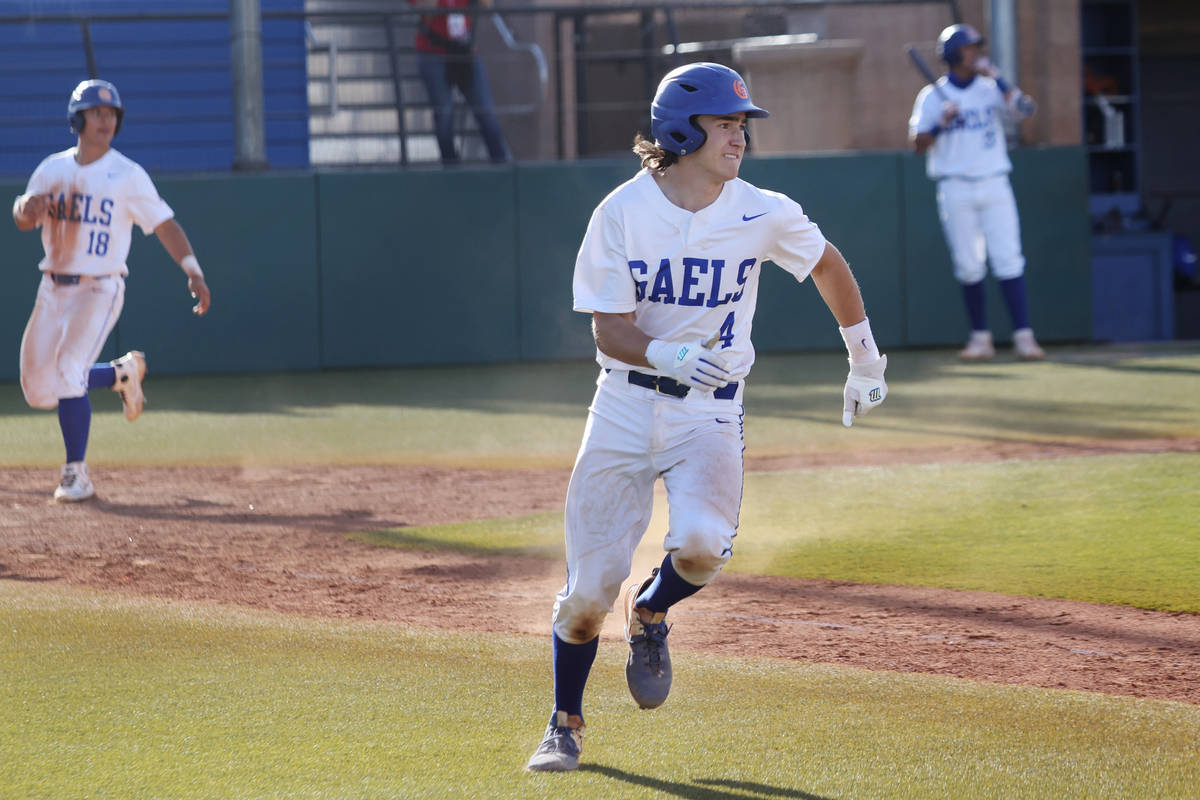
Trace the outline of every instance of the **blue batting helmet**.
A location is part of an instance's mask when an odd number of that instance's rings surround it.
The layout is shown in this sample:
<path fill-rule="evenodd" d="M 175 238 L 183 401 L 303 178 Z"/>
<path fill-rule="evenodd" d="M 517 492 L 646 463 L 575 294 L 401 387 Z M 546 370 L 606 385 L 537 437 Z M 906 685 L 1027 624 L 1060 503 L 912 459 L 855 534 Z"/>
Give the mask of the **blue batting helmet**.
<path fill-rule="evenodd" d="M 68 105 L 68 118 L 71 131 L 77 134 L 83 131 L 85 126 L 84 110 L 100 106 L 110 106 L 116 110 L 117 122 L 114 134 L 120 130 L 123 114 L 123 106 L 118 91 L 113 84 L 104 80 L 93 79 L 80 82 L 72 92 Z"/>
<path fill-rule="evenodd" d="M 936 48 L 939 58 L 947 64 L 953 66 L 957 65 L 961 59 L 960 49 L 964 46 L 969 45 L 983 44 L 986 40 L 974 27 L 964 24 L 957 24 L 946 27 L 938 37 Z"/>
<path fill-rule="evenodd" d="M 694 122 L 695 117 L 702 114 L 717 115 L 745 112 L 748 117 L 766 117 L 770 114 L 752 103 L 745 83 L 737 72 L 720 64 L 703 62 L 683 66 L 670 71 L 660 82 L 651 107 L 651 131 L 659 147 L 682 156 L 700 149 L 706 139 L 706 134 Z"/>

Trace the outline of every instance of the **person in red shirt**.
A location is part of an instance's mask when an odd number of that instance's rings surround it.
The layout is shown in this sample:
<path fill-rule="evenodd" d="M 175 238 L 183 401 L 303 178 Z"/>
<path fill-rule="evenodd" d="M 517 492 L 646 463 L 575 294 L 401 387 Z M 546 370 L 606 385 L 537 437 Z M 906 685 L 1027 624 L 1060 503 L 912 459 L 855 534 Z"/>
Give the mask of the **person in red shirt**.
<path fill-rule="evenodd" d="M 454 140 L 453 119 L 453 89 L 457 88 L 471 108 L 492 162 L 499 163 L 508 161 L 511 157 L 495 113 L 490 88 L 485 70 L 474 49 L 474 15 L 453 11 L 477 5 L 490 6 L 492 0 L 408 0 L 413 5 L 421 8 L 442 9 L 447 13 L 423 14 L 418 21 L 415 42 L 418 67 L 433 110 L 435 130 L 442 163 L 448 165 L 459 164 L 460 157 Z"/>

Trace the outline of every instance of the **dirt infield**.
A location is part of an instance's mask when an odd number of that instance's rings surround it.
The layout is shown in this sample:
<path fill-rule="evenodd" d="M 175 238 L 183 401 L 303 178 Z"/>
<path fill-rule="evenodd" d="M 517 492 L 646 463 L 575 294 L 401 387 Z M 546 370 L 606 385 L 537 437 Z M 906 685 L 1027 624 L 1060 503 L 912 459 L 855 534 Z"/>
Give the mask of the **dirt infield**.
<path fill-rule="evenodd" d="M 552 597 L 565 578 L 561 561 L 381 549 L 350 541 L 345 532 L 510 515 L 560 509 L 568 476 L 566 471 L 498 471 L 411 467 L 299 467 L 295 468 L 92 469 L 99 499 L 73 506 L 50 503 L 54 470 L 0 470 L 0 579 L 45 581 L 200 602 L 225 603 L 307 615 L 386 620 L 423 626 L 547 636 Z M 942 674 L 1002 683 L 1087 690 L 1200 704 L 1200 616 L 976 592 L 727 574 L 674 611 L 674 647 L 737 655 L 765 655 L 878 669 Z M 1200 439 L 1058 445 L 1003 445 L 840 458 L 836 455 L 748 461 L 750 470 L 853 464 L 1047 457 L 1115 452 L 1200 451 Z M 620 635 L 618 615 L 612 615 L 603 636 L 610 643 Z"/>

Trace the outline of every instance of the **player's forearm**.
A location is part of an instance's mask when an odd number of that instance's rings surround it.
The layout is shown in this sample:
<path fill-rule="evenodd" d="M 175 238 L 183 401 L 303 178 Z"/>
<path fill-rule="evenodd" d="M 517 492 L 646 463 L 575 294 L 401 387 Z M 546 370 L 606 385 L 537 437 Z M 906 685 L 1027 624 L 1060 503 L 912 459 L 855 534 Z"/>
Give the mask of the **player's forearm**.
<path fill-rule="evenodd" d="M 922 154 L 926 152 L 929 148 L 933 146 L 935 140 L 935 136 L 929 133 L 919 133 L 910 139 L 911 144 L 915 153 Z"/>
<path fill-rule="evenodd" d="M 652 338 L 640 330 L 634 323 L 632 314 L 608 314 L 597 312 L 593 314 L 593 333 L 598 348 L 606 355 L 631 365 L 648 367 L 652 366 L 645 356 L 646 348 Z"/>
<path fill-rule="evenodd" d="M 858 323 L 866 318 L 865 308 L 857 282 L 843 256 L 832 243 L 827 243 L 825 252 L 812 271 L 811 276 L 822 298 L 841 327 L 848 327 Z"/>
<path fill-rule="evenodd" d="M 189 255 L 194 256 L 193 250 L 187 237 L 181 226 L 173 219 L 168 219 L 157 227 L 154 232 L 173 259 L 187 271 L 186 267 L 181 264 Z"/>

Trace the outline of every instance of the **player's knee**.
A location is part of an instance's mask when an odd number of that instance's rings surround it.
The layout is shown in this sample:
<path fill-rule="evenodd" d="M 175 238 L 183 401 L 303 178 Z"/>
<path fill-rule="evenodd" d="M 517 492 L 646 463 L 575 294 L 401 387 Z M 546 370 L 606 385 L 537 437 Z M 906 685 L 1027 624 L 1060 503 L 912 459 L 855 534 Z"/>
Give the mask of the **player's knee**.
<path fill-rule="evenodd" d="M 731 553 L 730 548 L 719 542 L 695 540 L 672 552 L 672 564 L 679 576 L 692 585 L 703 586 L 715 578 L 729 558 Z"/>
<path fill-rule="evenodd" d="M 1024 272 L 1024 259 L 998 263 L 994 266 L 993 271 L 996 279 L 999 281 L 1009 280 L 1021 277 Z"/>
<path fill-rule="evenodd" d="M 969 285 L 977 283 L 983 280 L 986 276 L 986 267 L 982 264 L 963 264 L 955 263 L 955 276 L 959 283 Z"/>
<path fill-rule="evenodd" d="M 554 633 L 563 641 L 572 644 L 584 644 L 598 636 L 607 614 L 606 610 L 592 609 L 583 613 L 563 614 L 556 619 L 553 626 Z"/>
<path fill-rule="evenodd" d="M 56 392 L 48 390 L 43 387 L 34 385 L 30 382 L 22 379 L 21 383 L 24 396 L 27 403 L 30 407 L 37 409 L 49 410 L 57 407 L 58 403 L 58 397 Z"/>
<path fill-rule="evenodd" d="M 602 626 L 613 605 L 614 600 L 620 591 L 620 579 L 618 575 L 612 585 L 592 585 L 585 581 L 577 582 L 568 595 L 559 597 L 555 605 L 553 619 L 553 629 L 556 635 L 565 642 L 576 644 L 586 643 L 599 635 Z"/>

